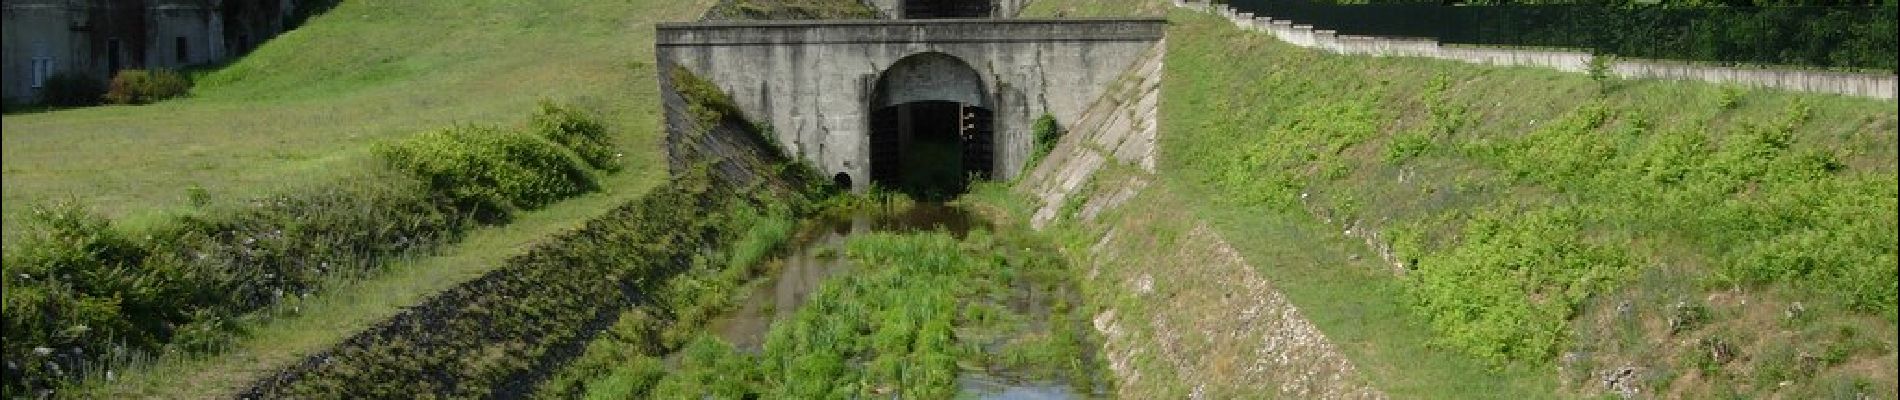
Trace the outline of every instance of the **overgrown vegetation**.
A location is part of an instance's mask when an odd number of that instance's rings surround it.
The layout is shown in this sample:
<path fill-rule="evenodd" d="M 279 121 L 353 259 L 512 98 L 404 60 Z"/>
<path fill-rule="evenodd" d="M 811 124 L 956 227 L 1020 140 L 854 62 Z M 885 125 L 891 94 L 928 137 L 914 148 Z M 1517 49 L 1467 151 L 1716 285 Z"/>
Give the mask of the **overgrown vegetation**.
<path fill-rule="evenodd" d="M 747 237 L 751 227 L 760 220 L 783 220 L 800 207 L 800 194 L 775 200 L 771 192 L 744 193 L 712 180 L 703 171 L 680 179 L 589 223 L 586 228 L 571 232 L 511 260 L 509 265 L 425 303 L 413 313 L 379 326 L 312 360 L 329 360 L 303 364 L 247 392 L 259 396 L 409 397 L 418 395 L 479 396 L 529 392 L 538 380 L 534 378 L 570 356 L 625 305 L 665 286 L 672 276 L 728 262 L 719 250 L 742 240 L 766 243 L 734 248 L 740 250 L 769 247 L 770 238 Z M 758 257 L 742 250 L 731 258 Z M 759 208 L 774 210 L 762 215 L 746 211 Z"/>
<path fill-rule="evenodd" d="M 1368 243 L 1393 247 L 1387 256 L 1408 270 L 1398 278 L 1415 314 L 1430 321 L 1437 342 L 1501 368 L 1566 368 L 1578 393 L 1601 392 L 1592 368 L 1636 365 L 1646 393 L 1695 393 L 1764 378 L 1774 370 L 1766 343 L 1786 339 L 1771 324 L 1794 324 L 1746 315 L 1778 315 L 1792 303 L 1832 325 L 1890 332 L 1895 315 L 1896 251 L 1895 117 L 1892 102 L 1748 90 L 1696 83 L 1621 81 L 1609 92 L 1590 79 L 1556 72 L 1324 55 L 1231 29 L 1211 17 L 1185 14 L 1172 35 L 1197 39 L 1171 42 L 1164 106 L 1163 173 L 1212 200 L 1201 206 L 1228 216 L 1257 212 L 1306 214 Z M 1738 394 L 1811 393 L 1828 384 L 1811 377 L 1892 383 L 1893 373 L 1835 369 L 1858 362 L 1893 360 L 1893 344 L 1835 351 L 1842 362 L 1813 366 L 1805 375 L 1738 389 Z M 1731 299 L 1703 323 L 1674 334 L 1595 335 L 1622 325 L 1660 324 L 1672 316 L 1668 303 L 1712 296 Z M 1710 367 L 1721 373 L 1680 374 L 1704 348 L 1677 345 L 1678 339 L 1723 336 L 1739 355 Z M 1808 340 L 1832 341 L 1845 336 L 1803 335 Z"/>
<path fill-rule="evenodd" d="M 1044 114 L 1035 120 L 1031 128 L 1034 140 L 1031 156 L 1026 168 L 1033 168 L 1044 157 L 1053 150 L 1061 138 L 1062 132 L 1061 128 L 1056 122 L 1052 115 Z"/>
<path fill-rule="evenodd" d="M 550 1 L 452 0 L 370 2 L 294 1 L 299 14 L 314 15 L 307 23 L 263 43 L 247 55 L 194 75 L 189 96 L 138 107 L 93 107 L 6 114 L 0 161 L 6 171 L 0 222 L 9 244 L 35 203 L 73 198 L 106 217 L 138 224 L 192 208 L 182 189 L 198 185 L 220 206 L 297 188 L 350 179 L 381 166 L 370 149 L 377 144 L 456 124 L 510 125 L 541 99 L 553 99 L 599 114 L 596 118 L 613 133 L 613 143 L 630 173 L 602 177 L 603 192 L 622 198 L 634 196 L 664 177 L 664 168 L 637 167 L 664 163 L 664 149 L 648 145 L 662 136 L 651 44 L 653 22 L 691 20 L 712 4 L 711 0 Z M 602 201 L 589 211 L 561 212 L 571 224 L 600 213 L 619 201 Z M 315 13 L 334 3 L 333 12 Z"/>
<path fill-rule="evenodd" d="M 99 104 L 104 98 L 106 89 L 99 81 L 83 74 L 70 72 L 62 72 L 49 77 L 44 83 L 39 96 L 40 105 L 56 107 L 79 107 Z"/>
<path fill-rule="evenodd" d="M 652 340 L 624 342 L 650 345 L 620 345 L 621 364 L 611 369 L 594 370 L 584 387 L 588 398 L 628 397 L 683 398 L 706 396 L 721 398 L 826 398 L 868 396 L 899 396 L 907 398 L 948 398 L 958 394 L 957 376 L 970 370 L 1018 379 L 1063 379 L 1082 393 L 1093 393 L 1103 377 L 1087 356 L 1087 326 L 1073 301 L 1076 295 L 1066 282 L 1070 273 L 1058 256 L 1022 240 L 975 230 L 962 240 L 940 231 L 920 234 L 872 234 L 851 239 L 844 254 L 860 267 L 853 273 L 828 280 L 792 318 L 773 325 L 761 354 L 744 353 L 711 336 L 669 338 L 660 346 L 651 346 Z M 653 359 L 677 347 L 680 365 L 668 372 L 655 368 Z M 1041 302 L 1052 307 L 1046 316 L 1024 306 Z"/>
<path fill-rule="evenodd" d="M 377 149 L 378 154 L 393 168 L 415 176 L 428 184 L 431 191 L 444 195 L 457 209 L 466 210 L 480 221 L 500 221 L 520 209 L 534 209 L 560 199 L 595 188 L 596 183 L 585 163 L 554 141 L 532 134 L 489 127 L 465 126 L 426 133 Z"/>
<path fill-rule="evenodd" d="M 425 254 L 441 244 L 455 241 L 472 226 L 468 217 L 505 218 L 512 210 L 536 208 L 594 187 L 589 169 L 568 149 L 527 131 L 490 128 L 466 128 L 418 137 L 393 146 L 385 155 L 400 173 L 382 173 L 254 200 L 244 206 L 205 209 L 131 232 L 75 204 L 53 204 L 36 211 L 25 235 L 5 248 L 5 357 L 12 367 L 5 383 L 8 396 L 64 387 L 76 380 L 124 366 L 124 362 L 150 352 L 200 354 L 218 351 L 238 333 L 236 321 L 271 305 L 308 296 L 328 284 L 373 274 L 393 258 Z M 583 125 L 592 118 L 583 114 L 565 114 Z"/>
<path fill-rule="evenodd" d="M 740 210 L 742 215 L 736 220 L 749 227 L 728 247 L 718 253 L 724 258 L 698 259 L 691 268 L 656 285 L 655 295 L 620 312 L 613 326 L 594 338 L 575 359 L 550 376 L 535 392 L 540 398 L 573 398 L 585 394 L 591 398 L 629 398 L 648 391 L 665 373 L 657 358 L 679 348 L 719 312 L 731 306 L 744 283 L 760 273 L 763 259 L 791 237 L 795 222 L 789 209 L 774 209 L 763 215 L 752 215 L 750 210 Z"/>
<path fill-rule="evenodd" d="M 183 75 L 175 71 L 166 69 L 147 70 L 135 69 L 119 70 L 111 79 L 102 99 L 111 104 L 131 105 L 146 104 L 185 95 L 192 85 Z"/>

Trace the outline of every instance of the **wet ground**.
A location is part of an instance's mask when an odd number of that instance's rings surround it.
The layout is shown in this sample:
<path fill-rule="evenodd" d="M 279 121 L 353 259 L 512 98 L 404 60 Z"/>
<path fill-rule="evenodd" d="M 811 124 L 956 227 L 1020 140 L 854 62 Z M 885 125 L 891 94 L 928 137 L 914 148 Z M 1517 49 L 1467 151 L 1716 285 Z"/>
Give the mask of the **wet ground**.
<path fill-rule="evenodd" d="M 809 225 L 797 235 L 784 255 L 766 261 L 765 277 L 756 285 L 747 299 L 735 310 L 712 321 L 707 329 L 739 350 L 750 352 L 758 352 L 772 323 L 789 318 L 818 286 L 832 276 L 846 271 L 851 267 L 842 255 L 844 242 L 852 236 L 875 232 L 906 232 L 946 230 L 959 237 L 972 229 L 988 226 L 979 217 L 960 208 L 941 204 L 921 203 L 896 212 L 876 210 L 859 211 L 843 216 L 825 216 Z"/>
<path fill-rule="evenodd" d="M 712 321 L 706 329 L 740 351 L 755 354 L 762 350 L 766 336 L 774 323 L 791 318 L 820 285 L 831 278 L 851 271 L 853 267 L 843 254 L 845 242 L 853 236 L 876 232 L 911 232 L 944 230 L 959 238 L 973 229 L 988 229 L 988 224 L 978 216 L 958 207 L 932 203 L 920 203 L 900 211 L 870 210 L 824 217 L 809 224 L 796 236 L 782 255 L 766 261 L 764 276 L 756 283 L 747 299 L 732 311 Z M 987 374 L 980 371 L 965 371 L 956 379 L 960 398 L 1015 400 L 1072 399 L 1094 397 L 1079 395 L 1067 383 L 1059 381 L 1031 381 Z"/>

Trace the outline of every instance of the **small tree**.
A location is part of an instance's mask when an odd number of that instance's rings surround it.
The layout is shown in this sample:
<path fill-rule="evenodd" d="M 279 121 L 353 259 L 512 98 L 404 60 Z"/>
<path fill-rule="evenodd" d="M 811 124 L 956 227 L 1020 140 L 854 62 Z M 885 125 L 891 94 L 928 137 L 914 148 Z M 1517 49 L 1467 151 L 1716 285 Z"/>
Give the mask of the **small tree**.
<path fill-rule="evenodd" d="M 1593 55 L 1587 66 L 1587 73 L 1590 78 L 1599 84 L 1600 94 L 1606 94 L 1612 90 L 1615 77 L 1611 73 L 1616 60 L 1614 55 L 1599 52 Z"/>

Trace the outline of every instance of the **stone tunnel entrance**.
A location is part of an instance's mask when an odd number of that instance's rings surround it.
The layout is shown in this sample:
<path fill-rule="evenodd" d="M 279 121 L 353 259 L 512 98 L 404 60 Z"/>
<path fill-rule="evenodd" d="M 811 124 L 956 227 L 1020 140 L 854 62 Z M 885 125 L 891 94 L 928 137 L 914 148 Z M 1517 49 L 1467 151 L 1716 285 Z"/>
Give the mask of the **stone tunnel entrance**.
<path fill-rule="evenodd" d="M 975 70 L 957 58 L 939 53 L 922 53 L 899 60 L 881 75 L 870 108 L 869 134 L 871 182 L 881 187 L 906 193 L 918 199 L 943 200 L 964 193 L 973 179 L 988 179 L 994 172 L 994 141 L 993 114 L 981 79 Z"/>

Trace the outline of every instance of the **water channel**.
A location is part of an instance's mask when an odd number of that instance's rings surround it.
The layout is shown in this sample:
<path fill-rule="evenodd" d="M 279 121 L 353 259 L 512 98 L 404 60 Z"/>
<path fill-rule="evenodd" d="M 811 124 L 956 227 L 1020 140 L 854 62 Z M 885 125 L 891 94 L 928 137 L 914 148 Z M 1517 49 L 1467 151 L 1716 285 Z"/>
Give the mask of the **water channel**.
<path fill-rule="evenodd" d="M 919 203 L 899 210 L 870 210 L 820 217 L 807 223 L 778 257 L 767 260 L 761 277 L 753 285 L 747 298 L 732 310 L 710 322 L 706 330 L 742 352 L 757 354 L 762 351 L 767 335 L 774 323 L 790 319 L 813 293 L 828 280 L 852 272 L 855 266 L 844 254 L 846 243 L 854 236 L 877 232 L 906 233 L 945 231 L 960 239 L 975 229 L 992 229 L 989 223 L 979 216 L 959 207 L 935 203 Z M 1042 400 L 1096 398 L 1106 388 L 1096 388 L 1088 393 L 1078 393 L 1067 381 L 1022 379 L 1000 373 L 966 368 L 957 376 L 958 398 L 1013 400 Z M 1021 309 L 1026 314 L 1047 316 L 1046 302 L 1030 300 L 1011 307 L 1046 309 Z"/>

